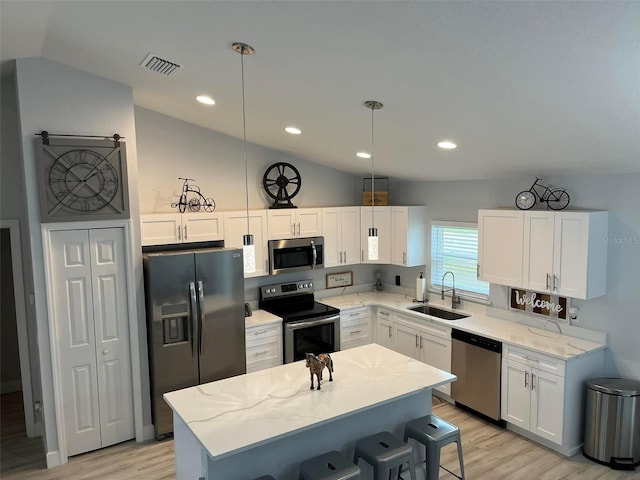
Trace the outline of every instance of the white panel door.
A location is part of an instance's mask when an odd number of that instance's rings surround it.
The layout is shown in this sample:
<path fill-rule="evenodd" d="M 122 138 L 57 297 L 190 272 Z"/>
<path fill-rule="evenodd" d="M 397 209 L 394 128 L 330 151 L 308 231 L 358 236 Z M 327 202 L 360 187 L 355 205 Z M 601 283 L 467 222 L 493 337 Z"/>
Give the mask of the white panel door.
<path fill-rule="evenodd" d="M 148 215 L 141 215 L 141 243 L 143 246 L 154 245 L 159 245 L 177 243 L 182 241 L 182 236 L 181 219 L 180 214 L 150 214 Z"/>
<path fill-rule="evenodd" d="M 320 208 L 304 208 L 302 209 L 298 209 L 296 213 L 296 237 L 304 238 L 305 237 L 321 236 L 323 234 L 322 225 L 322 217 Z"/>
<path fill-rule="evenodd" d="M 530 407 L 531 399 L 530 380 L 531 382 L 530 368 L 517 362 L 509 361 L 503 358 L 502 362 L 501 397 L 501 417 L 508 422 L 529 430 L 530 420 Z"/>
<path fill-rule="evenodd" d="M 297 235 L 296 214 L 295 209 L 273 209 L 268 211 L 268 240 L 293 238 Z"/>
<path fill-rule="evenodd" d="M 337 266 L 343 263 L 343 252 L 341 246 L 341 232 L 342 220 L 341 210 L 338 206 L 334 208 L 322 208 L 322 219 L 324 242 L 324 247 L 323 251 L 325 268 Z"/>
<path fill-rule="evenodd" d="M 450 339 L 446 340 L 435 335 L 430 335 L 424 332 L 422 332 L 420 341 L 421 355 L 421 360 L 427 364 L 451 373 L 451 356 L 452 344 Z M 450 396 L 450 383 L 447 384 L 436 388 L 436 389 Z"/>
<path fill-rule="evenodd" d="M 53 306 L 54 315 L 52 336 L 57 339 L 60 355 L 60 375 L 64 399 L 63 404 L 63 412 L 68 456 L 96 449 L 101 448 L 100 415 L 99 409 L 94 322 L 94 308 L 92 295 L 89 235 L 87 230 L 72 230 L 70 231 L 54 231 L 51 235 L 51 255 Z"/>
<path fill-rule="evenodd" d="M 521 288 L 523 280 L 523 231 L 524 219 L 522 211 L 504 210 L 478 210 L 478 275 L 480 279 L 489 282 Z"/>
<path fill-rule="evenodd" d="M 256 272 L 245 274 L 245 278 L 268 275 L 268 258 L 267 235 L 267 215 L 265 210 L 249 210 L 249 227 L 247 227 L 247 211 L 224 212 L 225 247 L 243 248 L 243 237 L 247 232 L 247 228 L 249 228 L 249 232 L 254 238 L 256 265 Z"/>
<path fill-rule="evenodd" d="M 587 298 L 587 275 L 589 228 L 589 217 L 587 213 L 577 212 L 561 212 L 556 214 L 555 221 L 555 242 L 553 282 L 554 292 L 560 295 L 578 298 Z M 604 242 L 603 238 L 598 238 L 594 241 Z"/>
<path fill-rule="evenodd" d="M 391 223 L 392 227 L 391 236 L 391 263 L 395 265 L 406 266 L 407 262 L 408 230 L 409 226 L 408 207 L 391 207 Z"/>
<path fill-rule="evenodd" d="M 101 436 L 102 448 L 134 437 L 134 413 L 129 336 L 129 322 L 127 304 L 127 284 L 125 270 L 124 233 L 120 227 L 109 229 L 93 229 L 89 231 L 93 296 L 93 315 L 95 327 L 95 338 Z"/>
<path fill-rule="evenodd" d="M 395 350 L 398 352 L 417 360 L 421 360 L 420 355 L 420 332 L 414 328 L 396 322 L 394 330 L 395 334 Z"/>
<path fill-rule="evenodd" d="M 526 211 L 524 215 L 524 258 L 523 269 L 524 287 L 541 292 L 549 292 L 552 288 L 552 281 L 554 246 L 554 235 L 555 213 L 544 211 Z"/>
<path fill-rule="evenodd" d="M 531 384 L 531 410 L 530 431 L 540 436 L 557 444 L 561 445 L 563 438 L 564 400 L 564 385 L 565 379 L 542 370 L 532 369 Z"/>
<path fill-rule="evenodd" d="M 367 260 L 368 231 L 372 224 L 372 207 L 361 207 L 361 263 L 378 264 L 389 264 L 391 259 L 391 246 L 390 207 L 382 206 L 373 207 L 373 224 L 378 232 L 378 252 L 379 250 L 378 260 Z"/>
<path fill-rule="evenodd" d="M 360 263 L 360 207 L 343 207 L 341 210 L 341 250 L 343 253 L 343 264 L 347 265 Z M 325 228 L 323 224 L 323 232 Z"/>
<path fill-rule="evenodd" d="M 209 241 L 224 240 L 224 234 L 222 214 L 216 213 L 184 213 L 181 218 L 182 224 L 182 242 L 194 242 Z"/>

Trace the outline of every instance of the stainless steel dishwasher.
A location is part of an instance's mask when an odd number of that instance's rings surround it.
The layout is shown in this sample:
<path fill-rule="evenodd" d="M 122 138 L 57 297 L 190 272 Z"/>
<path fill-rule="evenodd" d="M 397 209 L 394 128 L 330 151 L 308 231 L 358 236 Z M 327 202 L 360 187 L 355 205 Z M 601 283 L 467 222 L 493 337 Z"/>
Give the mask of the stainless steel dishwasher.
<path fill-rule="evenodd" d="M 502 343 L 497 341 L 459 330 L 452 329 L 452 361 L 451 372 L 457 376 L 457 380 L 451 385 L 451 396 L 457 406 L 477 414 L 499 425 L 504 426 L 505 422 L 501 420 L 501 365 Z"/>

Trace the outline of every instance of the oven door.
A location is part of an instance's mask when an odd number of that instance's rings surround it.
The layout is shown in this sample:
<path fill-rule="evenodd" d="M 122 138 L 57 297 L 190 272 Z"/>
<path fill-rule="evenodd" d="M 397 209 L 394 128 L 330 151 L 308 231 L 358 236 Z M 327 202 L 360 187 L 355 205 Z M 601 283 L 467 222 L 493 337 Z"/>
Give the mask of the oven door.
<path fill-rule="evenodd" d="M 308 237 L 303 238 L 276 240 L 271 240 L 268 242 L 269 250 L 269 262 L 270 274 L 274 275 L 281 273 L 316 269 L 317 268 L 323 268 L 323 249 L 324 237 Z"/>
<path fill-rule="evenodd" d="M 290 363 L 296 361 L 305 359 L 305 353 L 311 353 L 317 354 L 324 353 L 331 353 L 339 350 L 340 342 L 340 315 L 335 315 L 329 317 L 292 322 L 284 324 L 284 363 Z"/>

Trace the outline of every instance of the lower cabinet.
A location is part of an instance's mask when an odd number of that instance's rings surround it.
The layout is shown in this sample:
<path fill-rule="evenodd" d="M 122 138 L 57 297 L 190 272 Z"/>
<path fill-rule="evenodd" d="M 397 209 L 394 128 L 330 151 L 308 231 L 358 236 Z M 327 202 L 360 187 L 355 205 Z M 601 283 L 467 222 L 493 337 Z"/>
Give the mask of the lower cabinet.
<path fill-rule="evenodd" d="M 388 310 L 378 307 L 376 315 L 375 342 L 380 345 L 390 349 L 395 350 L 394 319 L 394 313 Z"/>
<path fill-rule="evenodd" d="M 446 327 L 430 321 L 417 321 L 410 317 L 396 314 L 395 321 L 395 349 L 399 352 L 427 364 L 448 372 L 451 372 L 451 328 Z M 443 393 L 450 395 L 450 384 L 435 388 Z"/>
<path fill-rule="evenodd" d="M 246 364 L 248 373 L 284 364 L 283 363 L 283 344 L 282 323 L 271 323 L 273 324 L 251 326 L 246 328 Z"/>
<path fill-rule="evenodd" d="M 355 309 L 343 309 L 340 313 L 340 350 L 344 350 L 355 347 L 368 344 L 372 342 L 371 333 L 371 312 L 370 307 L 360 307 Z"/>
<path fill-rule="evenodd" d="M 572 455 L 578 451 L 582 443 L 581 425 L 584 419 L 583 380 L 601 375 L 603 359 L 602 351 L 565 361 L 519 347 L 503 344 L 501 417 L 520 433 L 533 435 L 533 439 L 545 444 L 566 455 Z"/>

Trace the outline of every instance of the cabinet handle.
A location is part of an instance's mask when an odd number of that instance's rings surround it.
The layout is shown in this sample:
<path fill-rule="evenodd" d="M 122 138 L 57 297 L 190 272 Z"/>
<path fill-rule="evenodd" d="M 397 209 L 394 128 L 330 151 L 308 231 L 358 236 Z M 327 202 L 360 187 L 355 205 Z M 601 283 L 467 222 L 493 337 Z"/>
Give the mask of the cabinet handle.
<path fill-rule="evenodd" d="M 256 351 L 255 356 L 259 356 L 264 355 L 270 352 L 268 351 L 260 351 L 262 352 L 257 352 Z"/>
<path fill-rule="evenodd" d="M 416 333 L 416 345 L 415 345 L 417 349 L 419 347 L 418 340 L 418 336 Z"/>
<path fill-rule="evenodd" d="M 424 337 L 420 336 L 420 349 L 423 349 L 423 338 Z"/>
<path fill-rule="evenodd" d="M 292 230 L 292 237 L 295 237 L 296 233 L 295 227 L 295 223 L 294 222 L 291 226 Z"/>
<path fill-rule="evenodd" d="M 556 274 L 553 274 L 553 290 L 556 291 L 557 291 L 557 282 L 558 278 Z"/>
<path fill-rule="evenodd" d="M 377 312 L 381 315 L 385 316 L 389 316 L 389 313 L 385 311 L 379 311 L 381 312 Z"/>
<path fill-rule="evenodd" d="M 182 236 L 181 234 L 182 230 L 180 226 L 178 226 L 177 229 L 177 234 L 178 240 L 182 241 Z"/>
<path fill-rule="evenodd" d="M 526 372 L 525 371 L 525 376 L 524 387 L 527 388 L 528 388 L 528 374 L 530 373 Z"/>
<path fill-rule="evenodd" d="M 550 288 L 550 276 L 547 272 L 546 277 L 546 289 L 549 290 Z"/>
<path fill-rule="evenodd" d="M 348 252 L 344 251 L 344 262 L 346 265 L 347 261 L 347 253 Z"/>
<path fill-rule="evenodd" d="M 350 335 L 358 334 L 361 333 L 361 330 L 358 330 L 350 332 Z"/>
<path fill-rule="evenodd" d="M 184 228 L 184 240 L 187 240 L 188 238 L 187 229 L 187 225 L 185 225 Z"/>
<path fill-rule="evenodd" d="M 392 329 L 391 325 L 388 326 L 389 332 L 389 338 L 393 337 L 392 336 Z"/>
<path fill-rule="evenodd" d="M 301 234 L 301 225 L 299 221 L 298 223 L 298 236 L 302 235 Z"/>
<path fill-rule="evenodd" d="M 270 330 L 265 329 L 263 330 L 252 332 L 253 335 L 259 335 L 269 332 Z"/>
<path fill-rule="evenodd" d="M 535 374 L 532 373 L 531 378 L 531 390 L 534 390 L 535 388 Z"/>

